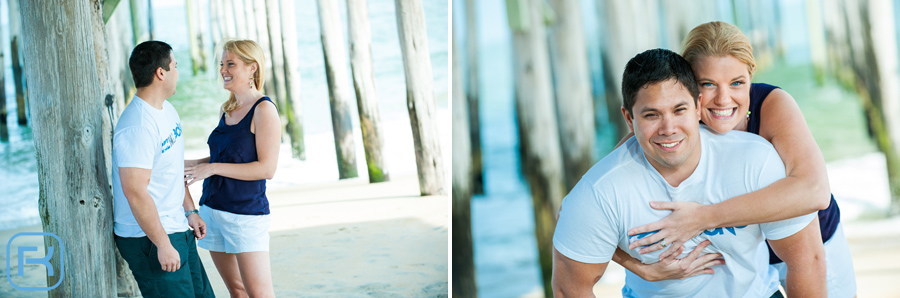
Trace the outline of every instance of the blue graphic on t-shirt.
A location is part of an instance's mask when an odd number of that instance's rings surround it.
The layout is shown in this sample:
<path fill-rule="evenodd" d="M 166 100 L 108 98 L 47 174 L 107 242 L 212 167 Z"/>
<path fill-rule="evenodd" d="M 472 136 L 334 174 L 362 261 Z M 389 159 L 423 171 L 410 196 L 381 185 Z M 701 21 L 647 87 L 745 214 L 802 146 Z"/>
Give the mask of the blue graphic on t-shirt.
<path fill-rule="evenodd" d="M 723 228 L 721 227 L 713 229 L 709 229 L 703 232 L 705 235 L 712 236 L 719 235 L 724 233 L 723 229 L 726 230 L 731 233 L 731 234 L 736 236 L 735 228 L 736 229 L 741 229 L 746 227 L 746 225 L 742 226 L 732 227 L 727 227 Z"/>
<path fill-rule="evenodd" d="M 180 124 L 181 123 L 176 123 L 176 127 L 173 130 L 172 134 L 169 135 L 161 144 L 161 153 L 165 153 L 167 151 L 174 145 L 176 141 L 182 134 L 182 130 Z"/>
<path fill-rule="evenodd" d="M 732 227 L 726 227 L 722 228 L 722 227 L 707 230 L 702 233 L 709 236 L 724 235 L 724 231 L 727 231 L 736 236 L 736 229 L 741 229 L 747 227 L 747 225 L 742 226 Z M 635 241 L 656 233 L 660 231 L 658 230 L 654 231 L 632 235 L 629 236 L 630 243 Z M 647 247 L 659 243 L 657 242 L 642 246 L 640 247 Z"/>
<path fill-rule="evenodd" d="M 634 242 L 635 241 L 643 238 L 650 235 L 657 233 L 660 230 L 656 230 L 656 231 L 647 232 L 633 235 L 630 235 L 629 238 L 630 242 Z M 655 242 L 650 244 L 642 246 L 643 247 L 647 247 L 657 243 L 658 242 Z M 636 237 L 638 239 L 633 239 Z"/>

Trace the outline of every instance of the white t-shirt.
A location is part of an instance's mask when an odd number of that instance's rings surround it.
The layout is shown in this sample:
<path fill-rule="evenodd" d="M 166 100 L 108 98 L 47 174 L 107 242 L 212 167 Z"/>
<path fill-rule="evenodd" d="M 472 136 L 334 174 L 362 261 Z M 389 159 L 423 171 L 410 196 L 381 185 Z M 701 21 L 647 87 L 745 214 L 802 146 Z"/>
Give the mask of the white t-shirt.
<path fill-rule="evenodd" d="M 638 253 L 640 247 L 633 250 L 628 249 L 629 244 L 647 235 L 627 236 L 628 229 L 657 221 L 671 213 L 666 210 L 654 210 L 649 207 L 649 201 L 692 201 L 704 204 L 712 204 L 762 188 L 785 176 L 785 169 L 782 161 L 770 143 L 757 135 L 736 131 L 721 135 L 714 134 L 701 124 L 700 132 L 701 144 L 701 159 L 695 171 L 677 187 L 671 187 L 648 161 L 635 138 L 629 140 L 591 168 L 564 199 L 553 241 L 557 251 L 573 260 L 585 263 L 602 263 L 609 262 L 617 247 L 646 264 L 657 262 L 662 250 L 642 255 Z M 808 225 L 815 213 L 795 218 L 762 224 L 708 230 L 687 242 L 682 258 L 701 242 L 709 238 L 711 242 L 704 253 L 722 253 L 727 264 L 714 267 L 716 273 L 700 275 L 683 280 L 647 281 L 630 272 L 626 272 L 626 284 L 622 291 L 624 297 L 768 297 L 778 289 L 778 274 L 768 266 L 768 254 L 764 239 L 778 240 L 794 234 Z"/>
<path fill-rule="evenodd" d="M 123 112 L 116 126 L 113 142 L 112 168 L 114 205 L 114 233 L 121 237 L 142 237 L 146 235 L 137 222 L 123 191 L 118 168 L 130 167 L 151 169 L 151 174 L 148 191 L 155 203 L 162 227 L 169 234 L 186 231 L 189 227 L 184 215 L 183 204 L 185 192 L 183 176 L 184 172 L 184 142 L 178 113 L 168 101 L 164 101 L 162 110 L 158 110 L 139 97 L 135 96 Z"/>

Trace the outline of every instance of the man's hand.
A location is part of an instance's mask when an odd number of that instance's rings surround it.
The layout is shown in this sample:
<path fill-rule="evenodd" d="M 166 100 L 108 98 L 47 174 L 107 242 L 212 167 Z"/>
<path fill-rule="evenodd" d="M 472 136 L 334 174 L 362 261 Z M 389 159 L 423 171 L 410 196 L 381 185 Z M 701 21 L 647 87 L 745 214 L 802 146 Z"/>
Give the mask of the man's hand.
<path fill-rule="evenodd" d="M 193 213 L 188 216 L 188 221 L 189 225 L 193 230 L 195 236 L 198 240 L 204 238 L 207 232 L 207 227 L 205 222 L 197 213 Z"/>
<path fill-rule="evenodd" d="M 181 265 L 180 256 L 177 250 L 169 243 L 168 243 L 161 247 L 157 246 L 158 250 L 157 253 L 159 262 L 161 265 L 163 271 L 174 272 L 180 269 Z"/>
<path fill-rule="evenodd" d="M 705 240 L 693 249 L 690 254 L 680 259 L 676 258 L 683 250 L 683 246 L 678 248 L 675 253 L 655 263 L 646 266 L 643 270 L 644 275 L 640 276 L 649 281 L 654 281 L 683 279 L 702 274 L 713 274 L 714 270 L 709 267 L 717 265 L 724 265 L 725 263 L 721 253 L 711 253 L 701 255 L 702 251 L 712 242 Z"/>

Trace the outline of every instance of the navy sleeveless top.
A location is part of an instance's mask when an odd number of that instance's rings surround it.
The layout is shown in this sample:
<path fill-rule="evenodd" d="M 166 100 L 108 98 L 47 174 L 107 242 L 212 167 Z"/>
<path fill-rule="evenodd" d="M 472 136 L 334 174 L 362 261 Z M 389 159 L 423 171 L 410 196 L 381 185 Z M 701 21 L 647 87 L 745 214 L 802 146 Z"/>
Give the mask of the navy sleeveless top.
<path fill-rule="evenodd" d="M 763 102 L 770 92 L 780 87 L 761 83 L 752 83 L 750 93 L 750 104 L 749 109 L 750 113 L 748 121 L 748 131 L 758 135 L 760 127 L 761 107 Z M 824 242 L 828 241 L 835 232 L 840 221 L 840 210 L 832 194 L 830 203 L 828 208 L 823 210 L 818 211 L 818 215 L 821 233 L 821 237 Z M 770 264 L 775 264 L 783 262 L 773 251 L 769 245 Z"/>
<path fill-rule="evenodd" d="M 265 193 L 266 187 L 266 180 L 245 181 L 216 175 L 205 179 L 203 183 L 203 192 L 199 204 L 218 210 L 237 214 L 250 215 L 262 215 L 269 214 L 269 204 Z M 272 101 L 267 97 L 263 97 L 255 103 L 239 123 L 232 125 L 226 125 L 224 113 L 221 117 L 217 127 L 211 132 L 207 142 L 210 150 L 210 163 L 246 163 L 258 161 L 255 136 L 250 130 L 251 124 L 255 109 L 263 101 Z"/>

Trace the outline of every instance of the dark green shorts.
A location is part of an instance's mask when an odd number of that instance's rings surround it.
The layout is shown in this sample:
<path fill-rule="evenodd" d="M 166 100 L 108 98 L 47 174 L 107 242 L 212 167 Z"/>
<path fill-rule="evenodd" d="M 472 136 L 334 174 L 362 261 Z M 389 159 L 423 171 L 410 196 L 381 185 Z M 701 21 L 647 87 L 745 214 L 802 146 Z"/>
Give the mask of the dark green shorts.
<path fill-rule="evenodd" d="M 115 236 L 115 241 L 120 253 L 128 264 L 141 291 L 143 297 L 215 297 L 214 293 L 197 252 L 196 243 L 192 230 L 184 232 L 169 234 L 169 239 L 174 248 L 179 252 L 181 263 L 180 269 L 174 272 L 163 271 L 158 259 L 156 246 L 146 236 L 135 238 Z"/>

